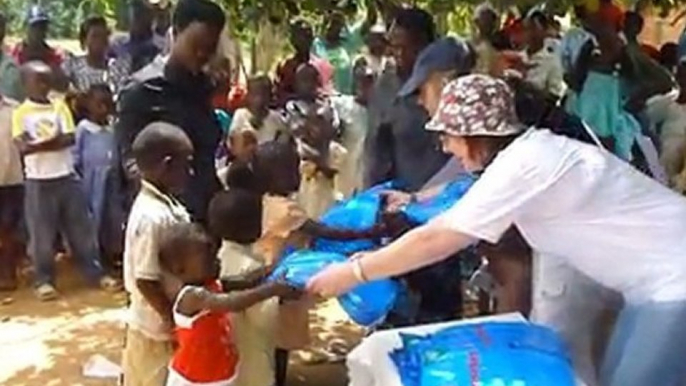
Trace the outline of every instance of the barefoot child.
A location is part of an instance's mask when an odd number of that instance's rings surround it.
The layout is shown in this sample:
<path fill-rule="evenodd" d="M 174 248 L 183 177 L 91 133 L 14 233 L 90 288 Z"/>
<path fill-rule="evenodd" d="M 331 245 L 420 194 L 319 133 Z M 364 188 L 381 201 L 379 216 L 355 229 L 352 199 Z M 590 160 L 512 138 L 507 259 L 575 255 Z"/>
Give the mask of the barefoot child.
<path fill-rule="evenodd" d="M 215 257 L 213 243 L 210 237 L 197 225 L 179 223 L 165 230 L 163 240 L 160 246 L 160 258 L 162 267 L 172 275 L 164 280 L 165 291 L 169 298 L 174 299 L 172 311 L 176 334 L 179 346 L 176 350 L 172 359 L 166 386 L 193 386 L 197 385 L 234 386 L 241 368 L 239 364 L 242 360 L 234 345 L 235 331 L 229 313 L 239 313 L 257 304 L 273 297 L 284 296 L 293 296 L 297 293 L 291 287 L 279 282 L 270 282 L 239 292 L 221 293 L 246 287 L 242 285 L 229 288 L 234 281 L 218 281 L 218 261 Z M 254 373 L 246 373 L 243 379 L 249 379 L 260 374 Z"/>
<path fill-rule="evenodd" d="M 243 275 L 260 270 L 267 273 L 265 262 L 252 252 L 252 244 L 259 239 L 262 228 L 262 197 L 260 193 L 232 186 L 231 190 L 218 193 L 210 203 L 210 227 L 214 235 L 223 239 L 218 255 L 221 265 L 221 277 Z M 232 319 L 240 361 L 238 367 L 238 375 L 234 386 L 270 386 L 274 384 L 275 375 L 274 352 L 276 348 L 274 339 L 279 306 L 277 299 L 268 299 L 234 315 Z"/>
<path fill-rule="evenodd" d="M 90 213 L 93 220 L 99 246 L 105 262 L 111 265 L 120 260 L 122 245 L 122 233 L 124 209 L 116 173 L 118 162 L 117 156 L 118 152 L 111 123 L 114 106 L 112 93 L 109 86 L 104 84 L 91 85 L 80 104 L 85 118 L 77 125 L 76 142 L 74 149 L 74 161 L 76 170 L 81 178 L 82 186 L 87 198 Z"/>
<path fill-rule="evenodd" d="M 174 197 L 184 190 L 190 171 L 190 160 L 193 153 L 193 147 L 189 139 L 181 129 L 166 123 L 157 122 L 149 125 L 137 136 L 133 144 L 134 156 L 142 177 L 141 188 L 132 207 L 127 226 L 124 255 L 124 284 L 129 297 L 126 343 L 123 354 L 123 373 L 125 386 L 156 386 L 164 384 L 167 376 L 167 367 L 172 354 L 172 305 L 162 288 L 159 258 L 162 230 L 173 224 L 190 222 L 190 217 L 185 207 Z"/>
<path fill-rule="evenodd" d="M 262 145 L 258 149 L 255 160 L 255 172 L 266 193 L 263 198 L 262 234 L 254 249 L 269 267 L 277 264 L 286 247 L 305 247 L 311 238 L 322 237 L 330 239 L 346 240 L 372 238 L 378 232 L 374 229 L 363 232 L 335 229 L 330 228 L 309 218 L 305 211 L 294 197 L 299 190 L 301 178 L 300 171 L 300 156 L 292 138 L 282 137 L 279 140 Z M 309 341 L 308 303 L 302 301 L 286 302 L 280 305 L 277 331 L 275 340 L 278 348 L 276 361 L 277 385 L 282 385 L 285 378 L 288 359 L 288 350 L 305 348 Z"/>
<path fill-rule="evenodd" d="M 118 290 L 118 284 L 111 278 L 104 276 L 91 221 L 88 214 L 87 204 L 78 180 L 74 174 L 73 159 L 70 149 L 74 143 L 74 125 L 71 113 L 65 102 L 48 100 L 53 75 L 50 67 L 42 62 L 33 61 L 22 65 L 22 78 L 28 98 L 13 113 L 13 136 L 23 156 L 25 169 L 25 196 L 26 220 L 30 242 L 29 249 L 36 270 L 35 287 L 36 296 L 43 301 L 53 300 L 59 296 L 55 288 L 55 242 L 59 233 L 65 235 L 75 259 L 79 262 L 87 279 L 91 282 L 109 290 Z"/>

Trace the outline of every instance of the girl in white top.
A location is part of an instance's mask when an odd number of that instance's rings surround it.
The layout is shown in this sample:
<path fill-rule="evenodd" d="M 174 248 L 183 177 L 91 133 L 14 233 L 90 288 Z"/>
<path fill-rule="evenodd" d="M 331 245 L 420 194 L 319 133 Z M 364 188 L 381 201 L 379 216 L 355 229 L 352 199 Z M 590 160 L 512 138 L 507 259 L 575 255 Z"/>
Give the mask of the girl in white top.
<path fill-rule="evenodd" d="M 328 296 L 343 292 L 359 282 L 397 275 L 437 262 L 479 240 L 496 242 L 510 226 L 515 224 L 532 248 L 552 257 L 558 256 L 596 281 L 623 294 L 626 305 L 619 317 L 601 372 L 601 386 L 681 385 L 686 375 L 682 360 L 686 355 L 686 241 L 686 200 L 637 171 L 607 151 L 541 130 L 525 131 L 515 118 L 511 90 L 501 81 L 484 75 L 472 75 L 458 79 L 445 87 L 438 113 L 426 128 L 439 132 L 445 149 L 461 159 L 468 170 L 484 172 L 473 187 L 448 213 L 425 226 L 414 230 L 384 249 L 359 256 L 346 263 L 333 266 L 313 278 L 308 287 L 311 292 Z"/>

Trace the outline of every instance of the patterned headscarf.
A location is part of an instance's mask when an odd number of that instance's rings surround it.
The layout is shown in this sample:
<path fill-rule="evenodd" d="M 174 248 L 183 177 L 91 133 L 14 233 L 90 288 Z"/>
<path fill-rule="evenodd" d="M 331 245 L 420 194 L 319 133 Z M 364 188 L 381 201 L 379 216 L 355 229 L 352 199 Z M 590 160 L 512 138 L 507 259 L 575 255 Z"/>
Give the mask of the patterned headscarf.
<path fill-rule="evenodd" d="M 525 128 L 518 120 L 516 116 L 513 92 L 504 81 L 487 75 L 475 74 L 458 78 L 447 85 L 443 90 L 440 103 L 436 114 L 426 127 L 427 130 L 441 132 L 456 136 L 507 136 L 522 132 Z"/>

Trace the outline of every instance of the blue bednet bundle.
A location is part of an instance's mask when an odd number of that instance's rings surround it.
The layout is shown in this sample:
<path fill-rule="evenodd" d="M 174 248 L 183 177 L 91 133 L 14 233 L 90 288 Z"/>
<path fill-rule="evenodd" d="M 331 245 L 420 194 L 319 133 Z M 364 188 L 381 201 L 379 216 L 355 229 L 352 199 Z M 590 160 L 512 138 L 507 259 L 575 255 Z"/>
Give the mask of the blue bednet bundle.
<path fill-rule="evenodd" d="M 549 329 L 526 323 L 485 323 L 480 324 L 452 327 L 424 336 L 401 334 L 402 347 L 391 352 L 389 356 L 397 368 L 404 386 L 444 386 L 467 385 L 496 386 L 574 386 L 574 374 L 566 348 L 556 333 Z"/>
<path fill-rule="evenodd" d="M 330 264 L 346 261 L 349 256 L 357 252 L 373 250 L 380 247 L 378 240 L 335 241 L 324 239 L 316 239 L 310 249 L 297 251 L 287 250 L 271 278 L 283 278 L 296 287 L 304 287 L 310 278 Z M 357 287 L 350 292 L 339 297 L 339 302 L 352 320 L 361 325 L 370 326 L 382 322 L 392 307 L 399 292 L 399 285 L 391 279 L 370 282 Z M 353 230 L 367 230 L 375 225 L 380 215 L 382 202 L 382 193 L 395 187 L 394 183 L 390 182 L 372 188 L 336 205 L 321 217 L 320 222 L 331 227 Z M 413 203 L 406 206 L 403 211 L 411 222 L 420 225 L 446 210 L 464 195 L 474 180 L 469 176 L 464 176 L 445 186 L 439 194 L 430 200 L 420 203 Z"/>

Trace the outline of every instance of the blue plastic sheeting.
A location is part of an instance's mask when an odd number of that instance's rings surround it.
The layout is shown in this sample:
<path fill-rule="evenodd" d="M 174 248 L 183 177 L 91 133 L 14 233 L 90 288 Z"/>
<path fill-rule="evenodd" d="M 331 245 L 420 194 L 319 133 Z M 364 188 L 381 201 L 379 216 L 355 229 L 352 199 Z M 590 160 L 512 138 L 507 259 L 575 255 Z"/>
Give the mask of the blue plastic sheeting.
<path fill-rule="evenodd" d="M 347 293 L 338 297 L 339 303 L 353 321 L 361 325 L 368 326 L 373 325 L 382 321 L 394 304 L 399 285 L 391 280 L 379 280 L 359 286 Z M 270 280 L 281 279 L 298 288 L 304 288 L 309 280 L 320 271 L 330 264 L 343 262 L 348 259 L 343 255 L 334 253 L 308 250 L 302 250 L 290 254 L 281 261 L 270 277 Z"/>
<path fill-rule="evenodd" d="M 499 386 L 574 386 L 574 374 L 566 348 L 558 336 L 550 329 L 525 323 L 486 323 L 473 325 L 452 327 L 427 336 L 401 335 L 403 347 L 391 353 L 390 357 L 397 367 L 404 386 L 443 386 L 466 385 Z"/>
<path fill-rule="evenodd" d="M 403 211 L 411 220 L 419 224 L 423 224 L 452 207 L 471 187 L 476 180 L 473 176 L 465 174 L 459 176 L 456 180 L 447 184 L 439 194 L 426 201 L 411 203 L 406 206 Z"/>

